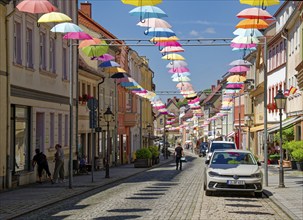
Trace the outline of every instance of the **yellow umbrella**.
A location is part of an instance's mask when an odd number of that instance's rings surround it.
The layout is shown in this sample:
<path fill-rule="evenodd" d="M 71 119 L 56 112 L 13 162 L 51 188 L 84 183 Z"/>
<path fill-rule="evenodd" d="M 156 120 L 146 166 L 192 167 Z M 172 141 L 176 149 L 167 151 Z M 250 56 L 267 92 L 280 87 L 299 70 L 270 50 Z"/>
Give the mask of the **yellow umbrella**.
<path fill-rule="evenodd" d="M 260 29 L 264 29 L 268 27 L 270 25 L 263 20 L 261 19 L 246 19 L 241 21 L 236 25 L 236 28 L 251 29 L 251 28 Z"/>
<path fill-rule="evenodd" d="M 62 13 L 58 12 L 51 12 L 49 13 L 44 14 L 39 18 L 38 23 L 42 23 L 55 22 L 69 22 L 73 20 L 68 16 Z"/>
<path fill-rule="evenodd" d="M 166 42 L 175 41 L 179 40 L 179 38 L 175 36 L 170 36 L 172 37 L 154 37 L 150 39 L 150 42 L 154 43 L 159 42 Z"/>
<path fill-rule="evenodd" d="M 103 72 L 112 74 L 117 73 L 125 73 L 127 72 L 123 69 L 119 67 L 106 67 L 102 69 L 103 71 Z"/>
<path fill-rule="evenodd" d="M 136 6 L 145 6 L 147 5 L 151 6 L 156 5 L 162 3 L 162 0 L 120 0 L 123 2 L 121 3 L 128 4 Z"/>
<path fill-rule="evenodd" d="M 246 77 L 239 75 L 233 75 L 229 77 L 228 76 L 227 81 L 232 83 L 243 82 L 246 80 Z"/>
<path fill-rule="evenodd" d="M 185 58 L 184 57 L 180 55 L 175 53 L 170 53 L 172 54 L 168 54 L 164 56 L 162 56 L 162 59 L 169 60 L 185 60 Z"/>
<path fill-rule="evenodd" d="M 246 4 L 254 6 L 270 6 L 275 5 L 280 3 L 280 1 L 278 0 L 240 0 L 241 5 L 242 4 Z"/>

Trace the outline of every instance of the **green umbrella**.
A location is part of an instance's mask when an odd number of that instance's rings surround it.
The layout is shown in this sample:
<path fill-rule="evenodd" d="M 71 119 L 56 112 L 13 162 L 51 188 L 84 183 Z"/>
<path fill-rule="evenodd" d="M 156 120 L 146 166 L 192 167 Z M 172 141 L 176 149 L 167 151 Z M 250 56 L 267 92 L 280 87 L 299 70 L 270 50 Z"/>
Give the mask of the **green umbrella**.
<path fill-rule="evenodd" d="M 98 57 L 108 52 L 109 47 L 104 40 L 101 40 L 101 43 L 99 44 L 87 46 L 82 48 L 83 53 L 90 57 Z"/>

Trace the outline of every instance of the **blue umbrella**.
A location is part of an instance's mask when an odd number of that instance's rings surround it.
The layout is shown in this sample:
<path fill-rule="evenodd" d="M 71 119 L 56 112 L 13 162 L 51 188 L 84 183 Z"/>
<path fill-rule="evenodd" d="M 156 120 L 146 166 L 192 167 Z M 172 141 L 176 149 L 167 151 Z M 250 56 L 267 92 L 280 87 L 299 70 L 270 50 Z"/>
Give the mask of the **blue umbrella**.
<path fill-rule="evenodd" d="M 144 33 L 147 35 L 157 37 L 169 37 L 176 36 L 176 35 L 171 29 L 167 28 L 150 28 Z"/>
<path fill-rule="evenodd" d="M 181 73 L 174 73 L 171 77 L 171 78 L 175 78 L 183 76 L 189 76 L 192 74 L 189 72 L 183 72 Z"/>
<path fill-rule="evenodd" d="M 164 11 L 159 8 L 155 6 L 139 6 L 141 7 L 137 7 L 130 11 L 129 12 L 130 15 L 135 16 L 140 16 L 140 21 L 142 21 L 147 18 L 156 18 L 167 17 L 167 15 Z"/>
<path fill-rule="evenodd" d="M 107 61 L 103 62 L 98 66 L 103 68 L 110 67 L 120 67 L 120 64 L 116 63 L 118 62 L 112 61 Z"/>
<path fill-rule="evenodd" d="M 72 23 L 66 22 L 62 23 L 60 23 L 56 25 L 50 30 L 51 32 L 60 33 L 77 32 L 83 32 L 83 30 L 77 25 Z"/>
<path fill-rule="evenodd" d="M 137 86 L 140 85 L 136 82 L 121 82 L 121 86 L 126 87 Z"/>
<path fill-rule="evenodd" d="M 237 35 L 243 37 L 261 37 L 264 35 L 257 29 L 247 29 L 240 28 L 236 29 L 233 33 L 235 35 Z"/>

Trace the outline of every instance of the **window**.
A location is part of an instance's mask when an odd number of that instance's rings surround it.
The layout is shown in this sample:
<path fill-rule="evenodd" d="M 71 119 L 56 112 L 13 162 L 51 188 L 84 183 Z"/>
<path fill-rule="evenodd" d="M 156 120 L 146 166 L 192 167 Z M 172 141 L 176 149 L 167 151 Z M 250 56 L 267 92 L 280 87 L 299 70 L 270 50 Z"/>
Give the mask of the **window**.
<path fill-rule="evenodd" d="M 100 109 L 104 109 L 105 107 L 105 90 L 106 89 L 102 88 L 100 90 L 100 101 L 99 106 L 100 104 Z"/>
<path fill-rule="evenodd" d="M 272 56 L 272 52 L 273 51 L 269 50 L 268 64 L 268 70 L 271 70 L 272 68 L 271 62 Z"/>
<path fill-rule="evenodd" d="M 61 1 L 62 11 L 61 9 L 62 13 L 68 14 L 67 11 L 66 3 L 69 1 L 63 0 Z"/>
<path fill-rule="evenodd" d="M 271 62 L 272 60 L 272 69 L 276 68 L 276 62 L 275 61 L 276 51 L 274 46 L 272 53 Z"/>
<path fill-rule="evenodd" d="M 53 2 L 54 6 L 58 7 L 58 0 L 53 0 Z"/>
<path fill-rule="evenodd" d="M 49 61 L 50 65 L 50 72 L 55 73 L 56 71 L 56 40 L 54 38 L 50 38 L 50 63 Z"/>
<path fill-rule="evenodd" d="M 64 47 L 63 49 L 62 56 L 62 79 L 64 80 L 68 80 L 67 65 L 67 48 Z"/>
<path fill-rule="evenodd" d="M 49 140 L 50 148 L 54 148 L 55 142 L 54 143 L 55 125 L 54 127 L 55 122 L 55 118 L 54 113 L 50 113 L 50 125 L 49 130 L 50 128 L 49 136 L 50 134 Z"/>
<path fill-rule="evenodd" d="M 160 121 L 160 125 L 163 125 L 163 119 L 161 117 Z"/>
<path fill-rule="evenodd" d="M 132 94 L 126 93 L 126 112 L 132 112 L 132 101 L 133 103 L 132 98 Z"/>
<path fill-rule="evenodd" d="M 284 55 L 283 46 L 283 42 L 284 41 L 280 42 L 280 46 L 279 57 L 279 64 L 281 65 L 283 62 L 283 53 Z"/>
<path fill-rule="evenodd" d="M 21 38 L 22 40 L 21 31 L 21 23 L 16 21 L 15 20 L 14 27 L 14 61 L 17 65 L 18 64 L 22 65 L 22 52 L 21 47 L 22 49 L 22 45 Z"/>
<path fill-rule="evenodd" d="M 46 70 L 46 34 L 44 32 L 40 32 L 40 69 L 45 70 Z"/>
<path fill-rule="evenodd" d="M 114 93 L 111 89 L 110 96 L 110 107 L 113 111 L 114 107 L 114 100 L 115 96 L 114 98 Z"/>
<path fill-rule="evenodd" d="M 58 114 L 58 144 L 62 145 L 62 114 Z"/>
<path fill-rule="evenodd" d="M 27 63 L 26 61 L 26 65 L 28 68 L 32 68 L 34 67 L 33 62 L 33 30 L 31 28 L 27 28 L 26 31 L 26 59 Z"/>
<path fill-rule="evenodd" d="M 91 85 L 87 85 L 87 94 L 90 98 L 91 94 Z"/>
<path fill-rule="evenodd" d="M 98 99 L 96 92 L 97 94 L 96 89 L 96 88 L 97 87 L 93 86 L 93 91 L 92 96 Z"/>
<path fill-rule="evenodd" d="M 68 127 L 69 122 L 68 115 L 65 115 L 65 120 L 64 125 L 65 123 L 64 131 L 65 129 L 64 140 L 64 146 L 68 146 L 68 140 L 69 134 L 68 130 L 69 126 Z"/>
<path fill-rule="evenodd" d="M 279 57 L 280 53 L 279 49 L 279 45 L 277 45 L 276 48 L 276 52 L 275 56 L 276 62 L 276 66 L 277 68 L 280 64 L 279 63 Z"/>
<path fill-rule="evenodd" d="M 82 83 L 82 92 L 81 90 L 82 97 L 85 93 L 86 95 L 85 83 Z"/>

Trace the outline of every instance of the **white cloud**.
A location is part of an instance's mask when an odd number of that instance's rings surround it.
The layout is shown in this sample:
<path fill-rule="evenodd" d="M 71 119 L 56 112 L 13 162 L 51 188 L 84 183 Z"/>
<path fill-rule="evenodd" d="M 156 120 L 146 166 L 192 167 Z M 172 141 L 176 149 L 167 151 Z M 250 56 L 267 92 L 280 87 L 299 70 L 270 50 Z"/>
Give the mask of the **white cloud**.
<path fill-rule="evenodd" d="M 205 33 L 211 34 L 215 34 L 216 32 L 214 28 L 210 27 L 208 28 L 206 28 L 204 32 Z"/>
<path fill-rule="evenodd" d="M 191 31 L 190 31 L 189 35 L 192 36 L 196 37 L 200 35 L 199 34 L 198 31 L 194 30 L 193 30 Z"/>

